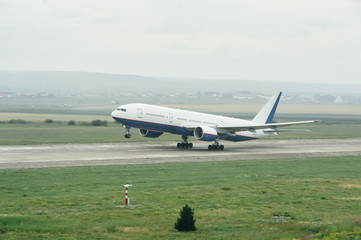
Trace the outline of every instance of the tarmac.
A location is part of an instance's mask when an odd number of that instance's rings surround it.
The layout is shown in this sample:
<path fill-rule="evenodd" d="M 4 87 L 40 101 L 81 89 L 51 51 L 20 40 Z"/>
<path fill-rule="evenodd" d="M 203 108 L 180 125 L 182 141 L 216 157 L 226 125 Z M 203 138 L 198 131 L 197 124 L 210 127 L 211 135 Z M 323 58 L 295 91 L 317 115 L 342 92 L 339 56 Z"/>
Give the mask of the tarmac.
<path fill-rule="evenodd" d="M 191 149 L 178 149 L 175 142 L 142 142 L 120 143 L 98 144 L 67 144 L 47 145 L 25 146 L 0 146 L 0 169 L 16 169 L 39 168 L 62 167 L 85 166 L 119 165 L 142 164 L 179 163 L 194 162 L 217 161 L 250 160 L 265 159 L 263 160 L 321 157 L 350 156 L 361 156 L 361 138 L 354 139 L 314 139 L 308 140 L 257 140 L 237 143 L 222 141 L 226 149 L 222 151 L 209 151 L 207 148 L 208 142 L 193 141 L 194 147 Z"/>

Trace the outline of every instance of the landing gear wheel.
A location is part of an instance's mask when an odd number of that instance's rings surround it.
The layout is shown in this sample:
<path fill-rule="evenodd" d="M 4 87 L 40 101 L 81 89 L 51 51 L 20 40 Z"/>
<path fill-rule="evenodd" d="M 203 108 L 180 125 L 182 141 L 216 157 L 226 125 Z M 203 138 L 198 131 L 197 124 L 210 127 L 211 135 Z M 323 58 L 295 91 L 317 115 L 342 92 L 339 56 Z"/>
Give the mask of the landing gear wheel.
<path fill-rule="evenodd" d="M 179 146 L 184 149 L 188 148 L 192 148 L 193 146 L 193 144 L 191 143 L 177 143 L 181 145 Z"/>
<path fill-rule="evenodd" d="M 188 136 L 182 136 L 182 140 L 184 140 L 180 143 L 177 143 L 177 148 L 181 148 L 184 149 L 191 148 L 189 149 L 193 148 L 193 143 L 189 143 L 188 140 Z"/>
<path fill-rule="evenodd" d="M 130 130 L 130 126 L 123 125 L 123 128 L 127 129 L 126 130 L 125 138 L 130 139 L 131 137 Z"/>
<path fill-rule="evenodd" d="M 224 150 L 224 146 L 222 145 L 212 144 L 214 145 L 209 145 L 208 148 L 208 150 Z"/>

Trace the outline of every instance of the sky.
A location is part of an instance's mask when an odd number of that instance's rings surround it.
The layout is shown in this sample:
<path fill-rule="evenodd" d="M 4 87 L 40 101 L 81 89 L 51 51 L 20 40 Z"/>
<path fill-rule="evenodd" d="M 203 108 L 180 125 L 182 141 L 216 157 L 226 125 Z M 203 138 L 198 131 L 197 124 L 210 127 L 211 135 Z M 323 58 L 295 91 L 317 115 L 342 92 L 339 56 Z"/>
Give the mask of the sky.
<path fill-rule="evenodd" d="M 0 71 L 77 71 L 164 77 L 215 79 L 236 79 L 282 81 L 288 82 L 339 83 L 361 84 L 361 0 L 177 0 L 106 0 L 102 1 L 88 0 L 0 0 Z"/>

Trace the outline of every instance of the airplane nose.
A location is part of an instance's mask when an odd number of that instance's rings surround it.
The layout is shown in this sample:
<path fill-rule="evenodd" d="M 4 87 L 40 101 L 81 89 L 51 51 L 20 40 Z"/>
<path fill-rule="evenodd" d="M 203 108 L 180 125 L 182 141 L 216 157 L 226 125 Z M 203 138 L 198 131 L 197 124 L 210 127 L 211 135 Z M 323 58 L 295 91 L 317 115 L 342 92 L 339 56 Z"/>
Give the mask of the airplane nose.
<path fill-rule="evenodd" d="M 112 117 L 114 118 L 116 115 L 116 111 L 114 110 L 111 114 Z"/>

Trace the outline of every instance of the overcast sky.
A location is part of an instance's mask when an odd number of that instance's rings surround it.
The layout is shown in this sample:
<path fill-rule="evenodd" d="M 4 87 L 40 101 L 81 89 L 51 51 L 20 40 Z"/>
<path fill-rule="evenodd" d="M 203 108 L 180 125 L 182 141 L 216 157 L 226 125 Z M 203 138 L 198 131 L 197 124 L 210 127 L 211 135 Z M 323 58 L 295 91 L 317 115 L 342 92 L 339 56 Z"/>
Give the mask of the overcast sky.
<path fill-rule="evenodd" d="M 361 0 L 355 0 L 177 0 L 106 0 L 102 1 L 82 0 L 0 0 L 0 70 L 46 70 L 81 71 L 143 75 L 148 76 L 229 79 L 272 80 L 294 82 L 345 83 L 361 83 Z"/>

